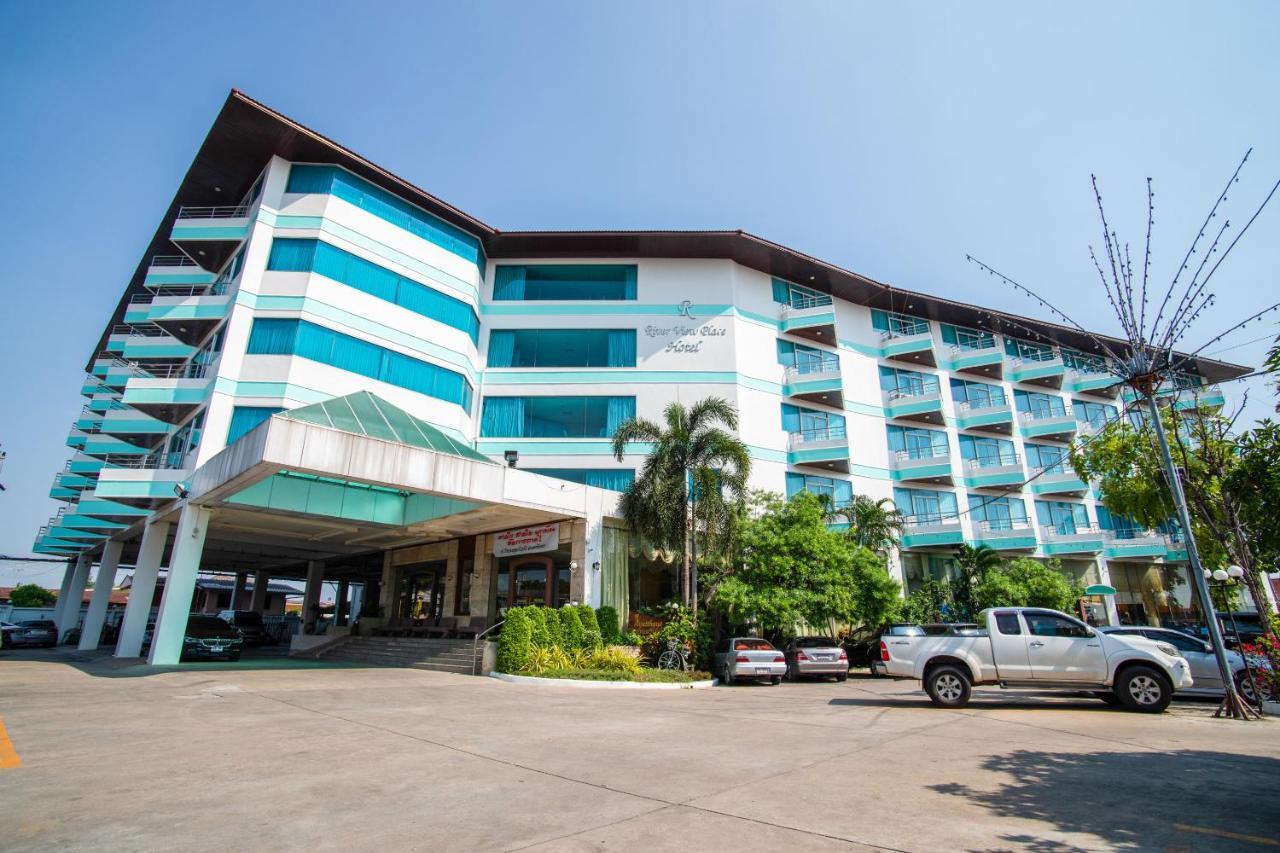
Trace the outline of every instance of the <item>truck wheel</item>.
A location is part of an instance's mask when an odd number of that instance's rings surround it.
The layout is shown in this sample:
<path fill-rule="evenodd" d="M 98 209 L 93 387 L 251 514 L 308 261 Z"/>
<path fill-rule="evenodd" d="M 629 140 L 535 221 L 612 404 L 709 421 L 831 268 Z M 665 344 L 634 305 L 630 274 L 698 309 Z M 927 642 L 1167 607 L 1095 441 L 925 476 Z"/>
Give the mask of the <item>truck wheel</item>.
<path fill-rule="evenodd" d="M 1119 697 L 1114 692 L 1108 691 L 1095 691 L 1094 696 L 1109 705 L 1116 706 L 1121 704 Z"/>
<path fill-rule="evenodd" d="M 1140 665 L 1126 668 L 1116 680 L 1115 692 L 1127 710 L 1146 713 L 1156 713 L 1163 712 L 1173 699 L 1173 689 L 1167 678 L 1153 667 Z"/>
<path fill-rule="evenodd" d="M 932 702 L 937 706 L 947 708 L 962 708 L 968 704 L 971 693 L 971 681 L 968 673 L 953 665 L 940 665 L 930 670 L 925 676 L 924 686 Z"/>

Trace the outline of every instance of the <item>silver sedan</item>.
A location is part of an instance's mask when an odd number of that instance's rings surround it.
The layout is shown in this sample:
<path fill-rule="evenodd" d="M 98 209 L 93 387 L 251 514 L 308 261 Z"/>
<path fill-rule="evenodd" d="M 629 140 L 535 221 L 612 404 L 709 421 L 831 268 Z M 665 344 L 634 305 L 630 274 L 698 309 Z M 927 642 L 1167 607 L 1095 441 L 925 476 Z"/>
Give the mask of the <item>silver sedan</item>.
<path fill-rule="evenodd" d="M 716 645 L 715 662 L 715 672 L 722 684 L 731 685 L 738 681 L 745 680 L 767 681 L 777 686 L 787 671 L 787 663 L 782 653 L 766 640 L 755 637 L 733 637 L 721 641 Z"/>
<path fill-rule="evenodd" d="M 1188 662 L 1193 680 L 1193 687 L 1177 691 L 1181 695 L 1221 695 L 1223 691 L 1222 681 L 1215 656 L 1209 643 L 1172 629 L 1143 626 L 1100 627 L 1101 632 L 1124 636 L 1139 636 L 1173 645 Z M 1239 652 L 1227 650 L 1226 655 L 1228 663 L 1233 672 L 1237 689 L 1251 702 L 1256 702 L 1253 687 L 1247 676 L 1244 658 Z"/>
<path fill-rule="evenodd" d="M 802 636 L 787 642 L 783 650 L 787 665 L 787 678 L 793 681 L 805 676 L 833 676 L 838 681 L 844 681 L 848 678 L 849 662 L 847 652 L 829 636 Z"/>

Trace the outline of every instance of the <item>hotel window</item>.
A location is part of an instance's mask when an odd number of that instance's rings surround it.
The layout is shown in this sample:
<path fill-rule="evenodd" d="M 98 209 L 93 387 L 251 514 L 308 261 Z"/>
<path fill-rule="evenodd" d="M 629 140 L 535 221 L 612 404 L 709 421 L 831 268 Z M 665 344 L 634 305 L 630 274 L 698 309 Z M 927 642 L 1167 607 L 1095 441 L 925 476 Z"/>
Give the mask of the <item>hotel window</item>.
<path fill-rule="evenodd" d="M 1091 401 L 1073 400 L 1072 403 L 1077 423 L 1087 423 L 1096 428 L 1100 428 L 1117 419 L 1118 415 L 1116 407 L 1112 405 Z"/>
<path fill-rule="evenodd" d="M 918 396 L 929 394 L 938 393 L 940 388 L 938 377 L 934 375 L 888 367 L 879 366 L 880 385 L 883 391 L 896 392 L 904 396 Z"/>
<path fill-rule="evenodd" d="M 1070 535 L 1080 531 L 1088 530 L 1089 524 L 1087 509 L 1083 504 L 1077 504 L 1059 501 L 1036 501 L 1036 513 L 1038 521 L 1041 525 L 1050 528 L 1055 532 L 1061 535 Z"/>
<path fill-rule="evenodd" d="M 796 309 L 802 309 L 832 305 L 832 297 L 819 291 L 793 284 L 780 279 L 774 278 L 772 282 L 772 297 L 775 302 Z"/>
<path fill-rule="evenodd" d="M 996 347 L 996 340 L 993 333 L 947 324 L 940 324 L 941 337 L 944 343 L 954 346 L 959 350 L 966 351 L 987 349 Z"/>
<path fill-rule="evenodd" d="M 1015 405 L 1018 412 L 1031 413 L 1037 418 L 1061 416 L 1066 414 L 1065 403 L 1061 397 L 1039 392 L 1030 392 L 1014 389 Z"/>
<path fill-rule="evenodd" d="M 920 524 L 937 524 L 946 521 L 954 521 L 958 519 L 958 505 L 955 493 L 932 490 L 894 488 L 894 501 L 898 510 L 911 521 Z"/>
<path fill-rule="evenodd" d="M 1144 534 L 1145 530 L 1133 520 L 1117 514 L 1112 513 L 1099 503 L 1095 508 L 1100 528 L 1110 531 L 1115 538 L 1122 539 L 1132 539 Z"/>
<path fill-rule="evenodd" d="M 1007 355 L 1027 361 L 1047 361 L 1054 358 L 1054 351 L 1052 346 L 1045 344 L 1034 343 L 1005 336 L 1005 348 Z"/>
<path fill-rule="evenodd" d="M 960 435 L 959 440 L 960 453 L 963 460 L 975 462 L 977 467 L 990 467 L 1017 464 L 1017 458 L 1013 442 L 1005 439 Z"/>
<path fill-rule="evenodd" d="M 971 382 L 952 378 L 950 382 L 951 391 L 953 399 L 956 403 L 967 403 L 971 409 L 979 409 L 990 408 L 1007 405 L 1007 401 L 1003 388 L 999 386 L 980 382 Z"/>
<path fill-rule="evenodd" d="M 291 168 L 286 188 L 286 193 L 308 193 L 332 195 L 345 201 L 476 264 L 483 275 L 483 256 L 478 239 L 384 190 L 338 167 L 323 165 L 293 164 Z"/>
<path fill-rule="evenodd" d="M 473 309 L 466 303 L 322 241 L 311 239 L 276 238 L 273 242 L 267 265 L 267 271 L 295 271 L 312 272 L 467 333 L 474 343 L 478 339 L 479 320 Z"/>
<path fill-rule="evenodd" d="M 804 374 L 835 371 L 839 369 L 839 358 L 837 354 L 809 346 L 778 338 L 777 343 L 778 363 L 789 368 L 795 368 L 798 373 Z"/>
<path fill-rule="evenodd" d="M 1082 373 L 1104 373 L 1108 371 L 1108 363 L 1104 357 L 1062 348 L 1061 353 L 1064 364 L 1068 367 Z"/>
<path fill-rule="evenodd" d="M 470 384 L 462 375 L 446 369 L 309 322 L 295 319 L 257 318 L 253 323 L 246 354 L 291 355 L 309 359 L 452 403 L 469 410 L 472 391 Z"/>
<path fill-rule="evenodd" d="M 845 506 L 852 501 L 852 485 L 850 481 L 786 471 L 785 478 L 786 494 L 789 499 L 799 492 L 808 492 L 826 498 L 835 507 Z"/>
<path fill-rule="evenodd" d="M 635 300 L 637 296 L 637 266 L 629 264 L 578 264 L 574 265 L 497 265 L 495 273 L 493 299 L 497 301 L 574 301 Z"/>
<path fill-rule="evenodd" d="M 890 425 L 887 427 L 889 451 L 894 454 L 905 453 L 908 459 L 921 459 L 938 457 L 948 455 L 949 447 L 946 433 L 938 430 Z"/>
<path fill-rule="evenodd" d="M 822 411 L 804 409 L 790 404 L 781 404 L 781 421 L 783 430 L 790 434 L 799 434 L 810 440 L 819 440 L 841 438 L 845 437 L 845 420 L 843 416 Z"/>
<path fill-rule="evenodd" d="M 533 397 L 486 397 L 483 404 L 480 432 L 482 437 L 541 438 L 610 438 L 621 424 L 635 415 L 635 397 L 585 396 L 537 396 Z"/>
<path fill-rule="evenodd" d="M 636 331 L 632 329 L 602 330 L 578 329 L 522 329 L 490 331 L 487 366 L 500 368 L 549 367 L 636 367 Z"/>
<path fill-rule="evenodd" d="M 604 469 L 588 468 L 574 469 L 552 468 L 528 468 L 529 472 L 589 486 L 623 492 L 634 479 L 634 469 Z"/>
<path fill-rule="evenodd" d="M 1025 448 L 1028 463 L 1031 468 L 1049 473 L 1064 473 L 1068 472 L 1069 452 L 1064 447 L 1026 443 Z"/>
<path fill-rule="evenodd" d="M 1005 496 L 995 497 L 969 493 L 968 498 L 971 518 L 979 529 L 984 522 L 988 530 L 1007 530 L 1026 525 L 1028 518 L 1025 503 L 1020 499 Z"/>
<path fill-rule="evenodd" d="M 873 309 L 870 313 L 873 328 L 887 336 L 894 337 L 927 334 L 930 330 L 928 321 L 920 318 Z"/>
<path fill-rule="evenodd" d="M 226 445 L 230 445 L 268 419 L 273 415 L 282 411 L 282 407 L 257 407 L 237 406 L 233 409 L 227 436 Z"/>

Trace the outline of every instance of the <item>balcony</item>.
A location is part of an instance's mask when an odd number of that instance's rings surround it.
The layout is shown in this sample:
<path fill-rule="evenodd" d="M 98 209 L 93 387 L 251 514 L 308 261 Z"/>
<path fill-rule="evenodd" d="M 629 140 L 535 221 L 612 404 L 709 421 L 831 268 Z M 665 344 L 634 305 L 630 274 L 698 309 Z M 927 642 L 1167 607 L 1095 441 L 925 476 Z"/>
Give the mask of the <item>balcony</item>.
<path fill-rule="evenodd" d="M 136 507 L 153 508 L 176 498 L 175 487 L 181 484 L 190 474 L 182 454 L 157 454 L 128 460 L 116 460 L 101 470 L 94 491 L 96 497 Z"/>
<path fill-rule="evenodd" d="M 937 367 L 933 338 L 927 321 L 920 322 L 896 324 L 894 328 L 881 332 L 880 357 L 885 359 L 903 362 L 917 366 L 924 365 Z"/>
<path fill-rule="evenodd" d="M 1070 407 L 1065 407 L 1064 412 L 1040 411 L 1022 412 L 1019 417 L 1020 431 L 1023 438 L 1039 438 L 1065 442 L 1070 441 L 1077 431 L 1077 423 Z"/>
<path fill-rule="evenodd" d="M 1033 493 L 1039 495 L 1059 494 L 1080 496 L 1088 491 L 1089 485 L 1078 478 L 1073 470 L 1059 466 L 1038 473 L 1032 472 L 1033 479 L 1028 485 Z"/>
<path fill-rule="evenodd" d="M 901 482 L 923 482 L 951 484 L 953 479 L 950 453 L 947 447 L 930 447 L 893 452 L 890 456 L 890 475 L 893 480 Z"/>
<path fill-rule="evenodd" d="M 195 347 L 181 341 L 159 326 L 151 324 L 124 324 L 114 327 L 108 339 L 109 351 L 118 353 L 125 361 L 182 360 L 188 359 L 196 352 Z M 118 345 L 118 349 L 111 349 Z"/>
<path fill-rule="evenodd" d="M 1186 562 L 1188 558 L 1187 546 L 1183 535 L 1180 533 L 1165 534 L 1163 537 L 1165 542 L 1166 551 L 1164 556 L 1165 562 Z"/>
<path fill-rule="evenodd" d="M 36 553 L 68 556 L 72 556 L 88 547 L 87 543 L 62 540 L 52 536 L 50 531 L 50 527 L 46 525 L 39 529 L 32 551 Z"/>
<path fill-rule="evenodd" d="M 1137 529 L 1107 530 L 1102 530 L 1105 556 L 1110 559 L 1141 559 L 1146 560 L 1165 557 L 1168 551 L 1168 543 L 1164 535 L 1156 531 Z"/>
<path fill-rule="evenodd" d="M 956 426 L 961 429 L 1008 435 L 1012 435 L 1012 408 L 1007 401 L 960 402 L 956 404 Z"/>
<path fill-rule="evenodd" d="M 218 272 L 232 256 L 249 232 L 251 225 L 250 208 L 246 206 L 182 206 L 179 211 L 169 239 L 191 260 L 208 272 Z"/>
<path fill-rule="evenodd" d="M 831 297 L 823 294 L 811 295 L 792 294 L 790 302 L 780 306 L 780 331 L 828 345 L 836 345 L 835 318 L 833 303 Z"/>
<path fill-rule="evenodd" d="M 170 424 L 144 414 L 129 407 L 107 411 L 101 418 L 100 432 L 133 444 L 143 446 L 151 446 L 173 429 Z"/>
<path fill-rule="evenodd" d="M 1225 404 L 1225 398 L 1220 387 L 1216 385 L 1210 385 L 1192 389 L 1180 389 L 1174 392 L 1173 405 L 1176 410 L 1183 411 L 1191 411 L 1204 408 L 1215 410 L 1221 409 Z"/>
<path fill-rule="evenodd" d="M 201 341 L 229 314 L 231 297 L 227 294 L 225 283 L 203 286 L 166 286 L 153 293 L 134 294 L 125 317 L 128 322 L 147 322 L 163 330 L 184 344 L 195 346 Z"/>
<path fill-rule="evenodd" d="M 105 463 L 100 459 L 77 452 L 68 462 L 64 468 L 66 472 L 91 478 L 95 478 Z"/>
<path fill-rule="evenodd" d="M 913 389 L 901 389 L 882 392 L 885 412 L 887 418 L 921 422 L 939 425 L 944 423 L 942 408 L 941 392 L 938 387 L 924 387 Z"/>
<path fill-rule="evenodd" d="M 125 524 L 129 524 L 149 516 L 149 510 L 145 508 L 132 506 L 104 499 L 98 496 L 94 490 L 90 489 L 81 492 L 74 508 L 78 515 L 91 516 Z"/>
<path fill-rule="evenodd" d="M 974 347 L 955 345 L 950 346 L 949 370 L 965 373 L 988 379 L 999 379 L 1003 378 L 1004 352 L 998 343 L 993 342 L 989 347 Z"/>
<path fill-rule="evenodd" d="M 1097 526 L 1058 526 L 1050 525 L 1041 527 L 1041 537 L 1045 554 L 1050 556 L 1066 554 L 1096 554 L 1103 550 L 1103 533 Z"/>
<path fill-rule="evenodd" d="M 826 471 L 849 472 L 849 457 L 848 442 L 844 425 L 839 424 L 824 427 L 788 433 L 788 464 L 816 468 Z"/>
<path fill-rule="evenodd" d="M 1027 351 L 1020 357 L 1011 358 L 1009 362 L 1009 379 L 1014 382 L 1038 385 L 1058 389 L 1062 387 L 1065 371 L 1065 364 L 1061 356 L 1051 351 L 1035 354 L 1031 351 Z"/>
<path fill-rule="evenodd" d="M 834 354 L 826 354 L 820 359 L 809 359 L 801 360 L 785 369 L 783 391 L 784 395 L 792 398 L 833 406 L 839 408 L 843 407 L 842 379 L 839 357 Z"/>
<path fill-rule="evenodd" d="M 1064 389 L 1072 393 L 1087 393 L 1114 399 L 1119 393 L 1121 386 L 1120 380 L 1113 374 L 1102 369 L 1078 368 L 1069 368 L 1066 372 L 1063 385 Z"/>
<path fill-rule="evenodd" d="M 1038 544 L 1035 529 L 1026 518 L 994 521 L 979 521 L 974 524 L 975 545 L 984 545 L 997 550 L 1034 551 Z"/>
<path fill-rule="evenodd" d="M 1015 452 L 998 455 L 986 456 L 964 461 L 963 481 L 966 485 L 976 488 L 1007 489 L 1017 489 L 1027 480 L 1027 474 L 1021 458 Z"/>
<path fill-rule="evenodd" d="M 925 516 L 909 516 L 904 519 L 903 532 L 901 536 L 901 547 L 906 548 L 917 548 L 942 547 L 962 544 L 964 538 L 961 523 L 958 517 Z"/>
<path fill-rule="evenodd" d="M 124 390 L 122 402 L 149 416 L 169 424 L 177 424 L 191 414 L 204 402 L 211 384 L 211 378 L 204 365 L 187 363 L 158 368 L 148 368 L 148 376 L 132 378 Z"/>
<path fill-rule="evenodd" d="M 151 289 L 161 286 L 175 285 L 180 286 L 205 285 L 212 283 L 214 279 L 214 273 L 204 270 L 194 261 L 184 255 L 174 255 L 170 256 L 155 256 L 151 259 L 144 277 L 143 286 Z"/>
<path fill-rule="evenodd" d="M 98 434 L 88 436 L 80 449 L 85 455 L 105 459 L 110 458 L 146 455 L 150 450 L 112 436 Z"/>

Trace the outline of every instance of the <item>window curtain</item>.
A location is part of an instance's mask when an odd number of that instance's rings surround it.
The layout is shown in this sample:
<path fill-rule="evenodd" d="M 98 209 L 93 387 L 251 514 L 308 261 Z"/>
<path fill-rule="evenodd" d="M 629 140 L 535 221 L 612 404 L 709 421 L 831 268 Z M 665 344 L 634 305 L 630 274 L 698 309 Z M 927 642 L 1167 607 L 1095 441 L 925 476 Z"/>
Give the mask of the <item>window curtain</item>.
<path fill-rule="evenodd" d="M 608 330 L 607 335 L 607 367 L 636 367 L 636 332 L 633 328 L 623 330 Z M 634 279 L 631 286 L 634 287 Z"/>
<path fill-rule="evenodd" d="M 871 310 L 871 318 L 873 329 L 880 331 L 888 331 L 890 328 L 889 316 L 886 312 L 878 310 Z"/>
<path fill-rule="evenodd" d="M 800 429 L 800 415 L 798 407 L 790 404 L 782 404 L 781 409 L 781 424 L 784 431 L 790 433 L 798 432 Z"/>
<path fill-rule="evenodd" d="M 267 264 L 267 271 L 310 271 L 314 269 L 318 240 L 308 239 L 275 238 L 272 243 Z"/>
<path fill-rule="evenodd" d="M 585 480 L 587 485 L 622 492 L 630 485 L 634 478 L 634 471 L 630 469 L 598 469 L 594 470 L 587 470 Z"/>
<path fill-rule="evenodd" d="M 624 278 L 623 299 L 630 300 L 636 300 L 637 296 L 637 278 L 638 270 L 636 266 L 632 265 L 628 265 L 625 269 Z"/>
<path fill-rule="evenodd" d="M 226 444 L 230 445 L 278 412 L 283 411 L 281 407 L 251 407 L 237 406 L 233 408 Z"/>
<path fill-rule="evenodd" d="M 516 335 L 515 330 L 493 330 L 489 337 L 487 363 L 489 367 L 509 368 L 514 366 L 514 358 Z"/>
<path fill-rule="evenodd" d="M 602 437 L 611 438 L 621 424 L 635 415 L 635 397 L 610 397 L 608 400 L 606 434 Z"/>
<path fill-rule="evenodd" d="M 940 324 L 940 330 L 942 339 L 944 343 L 954 345 L 958 343 L 958 339 L 956 327 L 948 324 Z"/>
<path fill-rule="evenodd" d="M 852 501 L 852 483 L 847 480 L 834 480 L 834 490 L 835 500 L 837 505 L 846 504 Z"/>
<path fill-rule="evenodd" d="M 772 299 L 777 303 L 787 305 L 790 301 L 790 286 L 785 282 L 775 278 L 772 281 Z"/>
<path fill-rule="evenodd" d="M 330 167 L 304 164 L 296 164 L 291 166 L 286 188 L 286 193 L 315 194 L 329 194 L 332 187 L 334 170 Z"/>
<path fill-rule="evenodd" d="M 613 607 L 617 611 L 620 628 L 625 631 L 629 620 L 629 536 L 626 530 L 605 526 L 602 533 L 601 586 L 601 605 Z"/>
<path fill-rule="evenodd" d="M 786 494 L 788 499 L 804 489 L 805 478 L 803 474 L 792 472 L 785 472 L 785 482 Z"/>
<path fill-rule="evenodd" d="M 246 353 L 251 354 L 293 354 L 298 333 L 299 321 L 295 319 L 258 318 L 254 320 Z"/>
<path fill-rule="evenodd" d="M 525 433 L 525 399 L 521 397 L 489 397 L 484 400 L 481 422 L 481 435 L 485 437 L 522 437 Z"/>
<path fill-rule="evenodd" d="M 525 299 L 525 266 L 516 266 L 500 265 L 496 267 L 494 283 L 494 300 L 500 301 L 521 300 Z"/>

